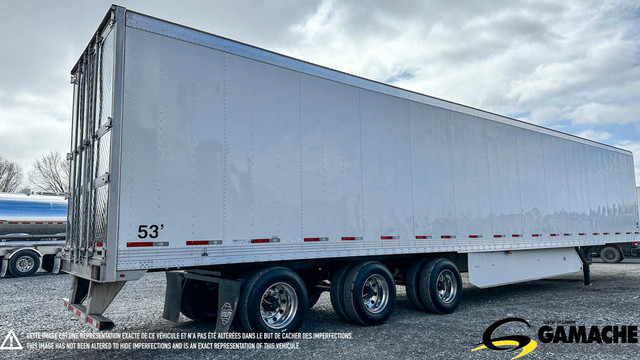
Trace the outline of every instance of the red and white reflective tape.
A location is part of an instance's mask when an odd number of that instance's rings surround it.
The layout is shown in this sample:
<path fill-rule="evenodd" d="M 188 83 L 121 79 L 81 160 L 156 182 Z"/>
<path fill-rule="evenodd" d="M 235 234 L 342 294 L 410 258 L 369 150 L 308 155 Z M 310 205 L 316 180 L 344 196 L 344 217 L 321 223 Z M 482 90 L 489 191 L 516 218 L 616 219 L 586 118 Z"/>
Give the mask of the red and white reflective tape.
<path fill-rule="evenodd" d="M 100 321 L 93 319 L 89 314 L 86 319 L 87 323 L 88 323 L 94 327 L 98 330 L 100 330 Z"/>
<path fill-rule="evenodd" d="M 330 239 L 327 237 L 311 237 L 307 238 L 304 238 L 303 241 L 306 242 L 316 242 L 327 241 Z"/>
<path fill-rule="evenodd" d="M 273 237 L 269 238 L 255 238 L 250 240 L 250 243 L 253 244 L 275 243 L 279 243 L 280 242 L 280 238 L 276 237 Z"/>
<path fill-rule="evenodd" d="M 358 241 L 363 240 L 363 237 L 342 237 L 341 240 L 344 241 Z"/>
<path fill-rule="evenodd" d="M 90 316 L 92 315 L 85 314 L 84 312 L 70 304 L 66 301 L 63 301 L 63 302 L 65 308 L 76 316 L 85 321 L 93 327 L 98 330 L 100 330 L 100 321 L 99 321 Z"/>
<path fill-rule="evenodd" d="M 169 242 L 163 241 L 157 242 L 144 241 L 140 242 L 127 242 L 125 247 L 153 247 L 157 246 L 164 247 L 169 246 Z M 241 243 L 263 244 L 266 243 L 276 243 L 280 242 L 280 238 L 276 237 L 270 238 L 256 238 L 248 240 L 233 240 L 234 244 Z M 224 242 L 221 240 L 187 240 L 185 245 L 192 246 L 220 245 Z M 318 242 L 329 241 L 329 237 L 308 237 L 303 239 L 304 242 Z M 401 239 L 399 235 L 381 235 L 380 240 L 394 240 Z M 363 240 L 363 237 L 352 237 L 346 236 L 341 238 L 342 241 L 356 241 Z M 415 240 L 426 240 L 434 238 L 430 235 L 415 235 Z M 572 236 L 572 233 L 550 233 L 549 237 L 568 236 Z M 480 239 L 484 236 L 480 234 L 470 234 L 467 238 L 474 239 Z M 457 235 L 441 235 L 440 239 L 456 239 Z M 506 238 L 507 236 L 503 234 L 494 234 L 492 238 Z M 518 238 L 523 237 L 523 234 L 511 234 L 511 238 Z M 20 222 L 5 222 L 0 222 L 0 224 L 20 224 Z M 96 242 L 95 247 L 104 247 L 103 242 Z M 640 232 L 626 232 L 623 234 L 630 235 L 634 234 L 638 235 Z M 540 237 L 543 235 L 535 232 L 531 237 Z M 588 234 L 580 232 L 578 236 L 585 236 Z M 593 232 L 594 237 L 601 234 L 597 232 Z M 610 232 L 603 232 L 602 235 L 610 235 Z M 614 235 L 622 235 L 622 232 L 615 232 Z M 22 222 L 25 223 L 43 223 L 41 222 Z M 57 224 L 65 224 L 62 222 L 57 222 Z M 93 246 L 93 242 L 88 245 Z M 54 224 L 52 221 L 48 224 Z"/>
<path fill-rule="evenodd" d="M 222 240 L 187 240 L 186 243 L 187 246 L 191 246 L 208 245 L 220 245 L 222 244 Z"/>
<path fill-rule="evenodd" d="M 169 242 L 127 242 L 125 247 L 164 247 L 169 246 Z"/>

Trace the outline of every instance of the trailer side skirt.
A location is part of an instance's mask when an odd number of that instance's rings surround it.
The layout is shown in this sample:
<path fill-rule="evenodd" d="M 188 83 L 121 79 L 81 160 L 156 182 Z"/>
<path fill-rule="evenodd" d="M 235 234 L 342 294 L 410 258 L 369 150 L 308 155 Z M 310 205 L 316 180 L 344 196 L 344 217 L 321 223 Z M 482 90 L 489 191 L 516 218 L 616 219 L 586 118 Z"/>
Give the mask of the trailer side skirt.
<path fill-rule="evenodd" d="M 557 276 L 575 272 L 580 270 L 582 262 L 574 248 L 558 248 L 556 249 L 541 249 L 518 251 L 481 252 L 468 254 L 469 270 L 469 279 L 471 283 L 481 288 L 485 288 Z"/>

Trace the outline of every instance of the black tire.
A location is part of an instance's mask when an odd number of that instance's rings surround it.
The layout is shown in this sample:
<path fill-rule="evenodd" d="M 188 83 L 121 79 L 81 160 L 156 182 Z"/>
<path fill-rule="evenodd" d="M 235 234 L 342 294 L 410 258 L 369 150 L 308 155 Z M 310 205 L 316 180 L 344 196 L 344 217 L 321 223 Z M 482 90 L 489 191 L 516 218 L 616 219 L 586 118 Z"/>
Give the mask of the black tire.
<path fill-rule="evenodd" d="M 185 279 L 182 290 L 181 303 L 180 310 L 185 316 L 192 320 L 205 323 L 214 323 L 217 321 L 218 301 L 218 289 L 217 284 L 209 282 L 200 281 L 192 279 Z"/>
<path fill-rule="evenodd" d="M 39 255 L 33 251 L 29 250 L 21 250 L 14 254 L 9 261 L 9 270 L 12 275 L 16 277 L 23 277 L 30 276 L 37 272 L 40 267 L 40 263 L 41 263 Z"/>
<path fill-rule="evenodd" d="M 369 326 L 373 326 L 382 324 L 387 321 L 391 315 L 395 305 L 396 293 L 395 283 L 392 275 L 388 269 L 382 264 L 377 262 L 364 262 L 355 266 L 349 273 L 345 281 L 344 288 L 344 304 L 346 312 L 353 321 L 362 325 Z"/>
<path fill-rule="evenodd" d="M 440 314 L 448 314 L 453 312 L 458 306 L 460 302 L 462 294 L 462 280 L 459 272 L 456 266 L 450 261 L 443 258 L 429 260 L 426 264 L 420 274 L 420 297 L 428 312 Z M 438 293 L 443 287 L 451 289 L 450 292 Z M 440 275 L 443 281 L 438 282 Z"/>
<path fill-rule="evenodd" d="M 42 269 L 50 273 L 52 273 L 53 272 L 55 257 L 54 255 L 44 255 L 42 261 L 42 266 L 41 264 Z"/>
<path fill-rule="evenodd" d="M 346 264 L 339 268 L 332 275 L 330 282 L 330 300 L 333 308 L 337 315 L 345 321 L 351 322 L 354 320 L 351 320 L 345 309 L 343 297 L 344 283 L 349 271 L 353 268 L 354 264 Z"/>
<path fill-rule="evenodd" d="M 420 296 L 420 292 L 419 288 L 420 282 L 420 276 L 421 272 L 425 265 L 429 261 L 426 259 L 415 261 L 407 271 L 405 278 L 405 284 L 407 296 L 412 306 L 418 310 L 427 312 L 427 310 Z"/>
<path fill-rule="evenodd" d="M 316 290 L 311 290 L 313 291 L 308 290 L 309 295 L 308 302 L 308 309 L 310 309 L 318 302 L 320 297 L 322 293 L 322 291 Z"/>
<path fill-rule="evenodd" d="M 239 301 L 237 316 L 241 327 L 245 332 L 265 333 L 296 332 L 301 328 L 308 309 L 308 296 L 304 282 L 295 272 L 283 267 L 274 267 L 261 270 L 248 277 L 243 284 Z M 268 324 L 270 319 L 264 319 L 261 313 L 262 309 L 274 314 L 274 324 Z M 278 313 L 281 317 L 277 318 Z"/>
<path fill-rule="evenodd" d="M 623 257 L 621 252 L 619 248 L 615 246 L 606 246 L 600 250 L 600 258 L 606 263 L 618 263 L 622 261 Z"/>

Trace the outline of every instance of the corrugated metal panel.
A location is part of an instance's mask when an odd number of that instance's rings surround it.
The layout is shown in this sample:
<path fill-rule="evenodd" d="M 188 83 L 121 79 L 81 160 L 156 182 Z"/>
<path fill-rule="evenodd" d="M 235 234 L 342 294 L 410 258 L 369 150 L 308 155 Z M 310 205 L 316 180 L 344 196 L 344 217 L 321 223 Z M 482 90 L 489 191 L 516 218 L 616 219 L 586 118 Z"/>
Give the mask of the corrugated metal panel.
<path fill-rule="evenodd" d="M 119 269 L 201 265 L 274 260 L 446 251 L 464 252 L 600 244 L 605 240 L 588 235 L 577 240 L 575 233 L 629 231 L 635 226 L 617 216 L 627 212 L 622 187 L 629 187 L 630 179 L 620 182 L 619 175 L 631 165 L 626 152 L 471 109 L 366 81 L 130 12 L 127 31 L 119 229 L 119 239 L 137 239 L 139 225 L 163 225 L 156 239 L 164 245 L 152 248 L 126 247 L 127 241 L 119 242 Z M 223 244 L 186 248 L 185 241 L 207 241 L 216 239 Z M 250 240 L 278 238 L 278 242 L 254 243 Z M 305 242 L 304 238 L 328 239 Z M 582 184 L 573 189 L 574 180 Z"/>

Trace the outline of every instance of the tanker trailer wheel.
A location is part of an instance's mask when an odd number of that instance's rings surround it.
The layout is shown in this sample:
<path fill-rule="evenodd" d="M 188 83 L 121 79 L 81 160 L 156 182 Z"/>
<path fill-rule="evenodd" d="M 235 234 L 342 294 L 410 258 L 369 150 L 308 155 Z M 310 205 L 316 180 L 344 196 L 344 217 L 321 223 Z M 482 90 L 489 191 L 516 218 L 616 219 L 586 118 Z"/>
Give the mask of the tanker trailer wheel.
<path fill-rule="evenodd" d="M 615 246 L 605 246 L 600 252 L 600 256 L 602 260 L 606 263 L 618 263 L 622 261 L 622 254 L 619 249 Z"/>
<path fill-rule="evenodd" d="M 333 308 L 337 315 L 344 320 L 350 322 L 352 321 L 346 311 L 344 301 L 343 302 L 344 294 L 344 284 L 346 279 L 349 272 L 354 266 L 354 264 L 350 263 L 344 265 L 336 270 L 332 275 L 330 281 L 330 300 Z"/>
<path fill-rule="evenodd" d="M 240 326 L 246 332 L 265 333 L 298 332 L 302 326 L 308 307 L 308 295 L 304 282 L 295 272 L 283 267 L 274 267 L 261 270 L 248 277 L 243 283 L 239 301 L 237 314 Z"/>
<path fill-rule="evenodd" d="M 389 270 L 383 264 L 376 262 L 364 262 L 357 265 L 350 270 L 344 284 L 344 295 L 343 299 L 345 309 L 350 318 L 355 322 L 366 326 L 383 324 L 391 315 L 395 304 L 396 294 L 396 289 L 393 277 Z"/>
<path fill-rule="evenodd" d="M 429 260 L 422 270 L 420 276 L 420 283 L 419 287 L 420 293 L 420 298 L 428 311 L 433 313 L 442 314 L 452 313 L 458 306 L 460 302 L 462 294 L 462 280 L 459 272 L 456 266 L 449 260 L 442 258 Z"/>
<path fill-rule="evenodd" d="M 38 254 L 33 251 L 29 250 L 21 250 L 14 254 L 9 261 L 9 270 L 12 275 L 16 277 L 23 277 L 30 276 L 37 272 L 40 267 L 40 258 Z"/>
<path fill-rule="evenodd" d="M 217 284 L 191 279 L 185 279 L 182 290 L 181 303 L 180 309 L 183 314 L 190 319 L 200 322 L 207 323 L 213 323 L 217 321 L 218 301 L 218 291 Z"/>
<path fill-rule="evenodd" d="M 407 296 L 412 306 L 418 310 L 423 311 L 428 311 L 421 299 L 420 294 L 420 275 L 425 265 L 429 260 L 427 259 L 423 259 L 415 262 L 409 267 L 406 273 L 405 278 L 405 284 Z"/>

